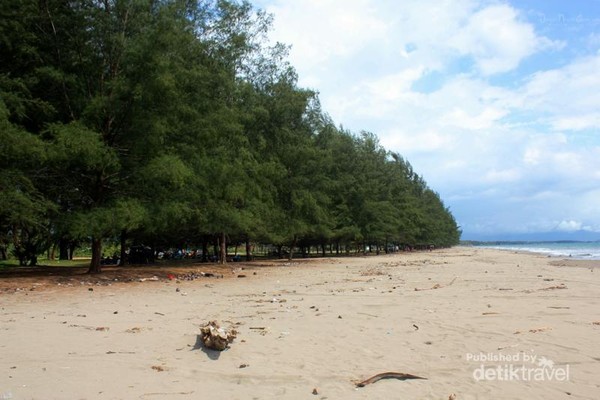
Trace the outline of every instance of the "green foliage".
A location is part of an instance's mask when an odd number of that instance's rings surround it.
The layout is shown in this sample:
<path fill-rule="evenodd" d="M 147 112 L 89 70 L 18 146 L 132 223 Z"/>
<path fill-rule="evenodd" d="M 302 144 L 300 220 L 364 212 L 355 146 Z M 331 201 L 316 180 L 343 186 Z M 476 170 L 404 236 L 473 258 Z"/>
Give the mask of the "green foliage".
<path fill-rule="evenodd" d="M 374 134 L 364 132 L 356 135 L 337 127 L 322 110 L 315 92 L 298 87 L 296 73 L 286 60 L 287 46 L 267 43 L 272 17 L 243 1 L 131 1 L 79 2 L 9 0 L 0 4 L 0 43 L 3 53 L 0 68 L 0 248 L 10 242 L 25 262 L 35 261 L 35 255 L 57 242 L 93 241 L 92 264 L 98 263 L 103 238 L 116 242 L 171 246 L 210 241 L 216 237 L 237 242 L 251 240 L 283 246 L 325 244 L 373 246 L 431 244 L 447 246 L 458 242 L 460 232 L 449 210 L 403 158 L 382 148 Z"/>
<path fill-rule="evenodd" d="M 42 193 L 38 190 L 37 179 L 43 179 L 36 168 L 45 161 L 43 143 L 35 136 L 23 131 L 9 122 L 7 109 L 0 99 L 0 152 L 3 156 L 0 162 L 0 246 L 7 249 L 9 241 L 12 245 L 13 252 L 23 266 L 28 263 L 35 265 L 37 255 L 49 244 L 49 219 L 56 209 L 55 205 L 46 199 Z"/>

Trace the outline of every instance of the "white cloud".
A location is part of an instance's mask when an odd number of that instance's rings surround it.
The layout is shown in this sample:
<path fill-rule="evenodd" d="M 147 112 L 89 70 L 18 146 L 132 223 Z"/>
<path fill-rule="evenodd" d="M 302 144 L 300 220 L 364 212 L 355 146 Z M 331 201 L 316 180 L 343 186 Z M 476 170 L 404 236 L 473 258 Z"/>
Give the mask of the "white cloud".
<path fill-rule="evenodd" d="M 542 114 L 550 125 L 556 130 L 562 131 L 569 130 L 575 131 L 600 128 L 600 111 L 598 107 L 600 100 L 600 55 L 579 59 L 561 68 L 538 72 L 532 76 L 525 86 L 520 101 L 514 104 Z"/>
<path fill-rule="evenodd" d="M 582 223 L 577 221 L 571 220 L 563 220 L 557 225 L 556 230 L 568 232 L 572 232 L 581 230 L 582 228 Z"/>
<path fill-rule="evenodd" d="M 530 24 L 519 21 L 518 14 L 514 8 L 504 4 L 500 4 L 487 7 L 472 14 L 466 24 L 449 42 L 454 47 L 462 54 L 472 56 L 481 72 L 485 75 L 490 75 L 509 71 L 517 67 L 522 60 L 549 44 L 549 41 L 536 35 L 533 28 Z"/>
<path fill-rule="evenodd" d="M 487 172 L 484 178 L 484 180 L 488 183 L 494 184 L 499 183 L 509 183 L 517 181 L 521 179 L 521 174 L 518 168 L 512 168 L 510 169 L 499 170 L 493 169 Z"/>
<path fill-rule="evenodd" d="M 425 69 L 421 65 L 414 68 L 408 68 L 394 74 L 388 75 L 374 81 L 366 83 L 365 87 L 371 95 L 377 96 L 384 101 L 392 101 L 401 100 L 403 96 L 409 93 L 411 88 L 411 85 L 423 75 Z"/>
<path fill-rule="evenodd" d="M 418 136 L 404 131 L 398 130 L 390 132 L 382 138 L 382 144 L 389 149 L 401 149 L 405 152 L 417 153 L 422 152 L 437 153 L 441 150 L 448 150 L 452 148 L 451 137 L 432 130 L 420 132 Z M 457 162 L 449 162 L 446 166 L 450 167 L 454 165 L 465 165 L 459 161 Z"/>
<path fill-rule="evenodd" d="M 455 107 L 452 111 L 442 116 L 442 124 L 453 125 L 460 128 L 472 130 L 477 130 L 488 129 L 495 125 L 495 123 L 507 114 L 507 111 L 492 107 L 487 107 L 475 115 L 470 115 L 461 108 Z"/>
<path fill-rule="evenodd" d="M 552 120 L 552 124 L 555 129 L 561 131 L 571 130 L 575 131 L 588 129 L 591 128 L 600 127 L 600 112 L 596 113 L 592 113 L 575 116 L 560 116 Z"/>
<path fill-rule="evenodd" d="M 321 75 L 322 70 L 330 68 L 328 62 L 332 59 L 343 59 L 361 50 L 370 43 L 386 36 L 387 29 L 385 20 L 375 15 L 375 10 L 370 1 L 366 0 L 356 0 L 345 2 L 341 8 L 340 3 L 334 0 L 305 0 L 303 1 L 279 1 L 273 3 L 265 9 L 275 15 L 273 38 L 283 43 L 292 44 L 290 55 L 291 62 L 301 73 L 303 79 L 309 79 L 312 83 L 319 84 L 323 82 L 316 77 Z"/>

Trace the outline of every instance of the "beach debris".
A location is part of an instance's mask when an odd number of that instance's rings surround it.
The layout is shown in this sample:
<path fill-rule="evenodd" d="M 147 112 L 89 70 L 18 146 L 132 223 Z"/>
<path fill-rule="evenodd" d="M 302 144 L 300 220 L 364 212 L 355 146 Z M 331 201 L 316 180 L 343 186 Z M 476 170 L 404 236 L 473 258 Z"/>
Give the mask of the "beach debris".
<path fill-rule="evenodd" d="M 594 325 L 600 325 L 600 321 L 595 321 L 591 323 Z"/>
<path fill-rule="evenodd" d="M 416 288 L 413 290 L 418 291 L 433 290 L 442 288 L 450 286 L 455 282 L 458 277 L 454 277 L 451 282 L 450 282 L 446 285 L 442 285 L 438 283 L 436 283 L 433 287 L 429 288 Z"/>
<path fill-rule="evenodd" d="M 159 278 L 156 276 L 152 276 L 154 277 L 146 278 L 140 278 L 139 277 L 138 282 L 153 281 L 159 281 Z"/>
<path fill-rule="evenodd" d="M 237 337 L 237 331 L 231 327 L 229 330 L 220 327 L 217 321 L 210 321 L 201 327 L 201 339 L 205 347 L 221 351 L 227 348 L 231 342 Z"/>
<path fill-rule="evenodd" d="M 499 312 L 483 312 L 482 315 L 495 315 L 500 314 Z"/>
<path fill-rule="evenodd" d="M 111 328 L 102 326 L 100 327 L 96 327 L 95 330 L 98 331 L 107 331 Z"/>
<path fill-rule="evenodd" d="M 244 274 L 239 274 L 238 273 L 237 278 L 246 278 L 246 275 Z"/>
<path fill-rule="evenodd" d="M 153 365 L 155 366 L 150 367 L 154 370 L 158 372 L 162 372 L 166 369 L 164 367 L 157 365 Z"/>
<path fill-rule="evenodd" d="M 552 328 L 550 327 L 542 327 L 538 328 L 534 328 L 529 330 L 528 332 L 533 333 L 545 332 L 546 331 L 552 330 Z M 514 334 L 519 334 L 524 333 L 521 331 L 515 331 Z"/>
<path fill-rule="evenodd" d="M 512 288 L 500 288 L 498 290 L 502 291 L 506 291 L 515 290 Z"/>
<path fill-rule="evenodd" d="M 452 393 L 451 395 L 450 393 L 448 400 L 456 400 L 457 398 L 456 394 Z"/>
<path fill-rule="evenodd" d="M 243 363 L 244 364 L 240 364 L 239 367 L 241 369 L 249 367 L 249 364 Z"/>
<path fill-rule="evenodd" d="M 426 378 L 410 374 L 397 372 L 384 372 L 375 375 L 363 381 L 356 383 L 356 387 L 363 387 L 369 384 L 371 384 L 383 379 L 396 379 L 400 380 L 419 379 L 428 379 Z"/>
<path fill-rule="evenodd" d="M 550 327 L 542 327 L 540 328 L 530 329 L 529 332 L 534 333 L 542 332 L 550 330 L 552 330 L 552 328 Z"/>
<path fill-rule="evenodd" d="M 368 313 L 361 312 L 357 312 L 357 314 L 364 315 L 375 318 L 379 318 L 379 316 L 377 315 L 372 314 Z"/>
<path fill-rule="evenodd" d="M 566 306 L 549 306 L 546 308 L 557 309 L 570 309 L 570 307 Z"/>
<path fill-rule="evenodd" d="M 260 331 L 258 332 L 263 336 L 264 336 L 269 332 L 269 328 L 267 327 L 250 327 L 249 329 L 256 331 Z"/>
<path fill-rule="evenodd" d="M 412 325 L 415 329 L 416 330 L 417 330 L 418 332 L 419 328 L 416 324 L 412 324 Z"/>
<path fill-rule="evenodd" d="M 312 394 L 314 395 L 318 395 L 319 393 L 319 392 L 317 388 L 313 388 Z"/>
<path fill-rule="evenodd" d="M 537 290 L 543 291 L 550 290 L 563 289 L 567 289 L 567 287 L 564 283 L 560 283 L 559 285 L 552 286 L 544 288 L 539 289 Z"/>
<path fill-rule="evenodd" d="M 362 276 L 375 276 L 386 275 L 386 273 L 380 270 L 376 267 L 374 267 L 361 271 L 360 274 Z"/>
<path fill-rule="evenodd" d="M 131 333 L 140 333 L 142 329 L 143 328 L 138 327 L 135 327 L 128 329 L 124 332 Z"/>
<path fill-rule="evenodd" d="M 518 346 L 518 344 L 510 344 L 512 345 L 502 346 L 497 347 L 497 350 L 502 350 L 510 348 L 513 348 Z"/>

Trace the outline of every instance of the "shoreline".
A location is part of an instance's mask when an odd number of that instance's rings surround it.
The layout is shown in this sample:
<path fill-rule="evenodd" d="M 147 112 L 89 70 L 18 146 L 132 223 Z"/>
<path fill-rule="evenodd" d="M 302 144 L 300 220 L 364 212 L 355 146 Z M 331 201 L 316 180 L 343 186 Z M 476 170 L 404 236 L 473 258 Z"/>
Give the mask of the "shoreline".
<path fill-rule="evenodd" d="M 0 292 L 0 397 L 9 392 L 13 398 L 104 398 L 108 399 L 129 398 L 194 399 L 210 393 L 212 399 L 397 398 L 400 392 L 407 398 L 444 399 L 455 393 L 458 400 L 500 397 L 504 399 L 541 399 L 554 398 L 595 399 L 600 389 L 600 346 L 595 339 L 600 331 L 600 276 L 591 269 L 554 266 L 549 257 L 464 246 L 449 249 L 364 257 L 298 260 L 238 271 L 229 279 L 204 278 L 191 281 L 163 280 L 99 286 L 50 287 L 32 291 Z M 477 374 L 503 367 L 509 355 L 515 366 L 525 365 L 535 372 L 542 357 L 552 362 L 553 380 L 522 380 L 483 379 Z M 220 353 L 206 349 L 199 343 L 200 325 L 216 319 L 225 327 L 234 326 L 239 333 L 229 349 Z M 421 376 L 427 380 L 385 379 L 358 389 L 355 383 L 388 371 Z M 556 379 L 568 365 L 569 380 Z M 478 355 L 493 355 L 482 362 Z"/>
<path fill-rule="evenodd" d="M 466 246 L 464 247 L 469 247 L 487 249 L 506 251 L 522 252 L 528 254 L 536 254 L 546 256 L 550 258 L 557 259 L 563 259 L 571 261 L 576 261 L 597 262 L 600 267 L 600 256 L 594 256 L 594 258 L 587 257 L 583 256 L 575 256 L 563 254 L 554 254 L 547 252 L 541 251 L 537 251 L 532 248 L 523 249 L 525 248 L 511 248 L 498 246 L 476 245 Z M 531 242 L 534 243 L 546 243 L 544 242 Z M 581 242 L 572 242 L 575 243 L 583 243 Z M 553 242 L 547 242 L 550 243 L 555 243 Z"/>

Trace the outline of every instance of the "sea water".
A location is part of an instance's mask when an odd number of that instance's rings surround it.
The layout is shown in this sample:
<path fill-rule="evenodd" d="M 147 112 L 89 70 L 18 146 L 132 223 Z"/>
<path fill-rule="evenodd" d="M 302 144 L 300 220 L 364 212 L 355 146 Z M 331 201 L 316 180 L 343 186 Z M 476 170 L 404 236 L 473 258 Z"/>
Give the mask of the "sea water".
<path fill-rule="evenodd" d="M 531 252 L 545 254 L 549 256 L 556 257 L 589 260 L 600 260 L 600 242 L 561 241 L 551 242 L 549 241 L 545 242 L 504 242 L 482 243 L 477 246 L 489 248 Z"/>

